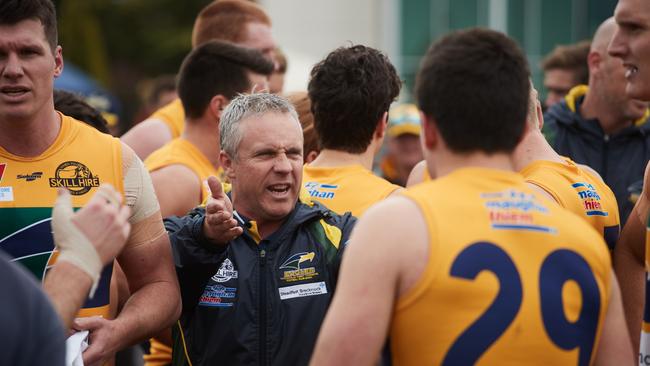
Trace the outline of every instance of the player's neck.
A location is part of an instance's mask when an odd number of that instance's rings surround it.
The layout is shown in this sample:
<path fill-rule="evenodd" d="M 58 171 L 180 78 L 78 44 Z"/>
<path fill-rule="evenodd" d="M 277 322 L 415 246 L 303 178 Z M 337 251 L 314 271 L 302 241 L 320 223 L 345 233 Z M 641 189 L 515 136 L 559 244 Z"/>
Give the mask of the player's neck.
<path fill-rule="evenodd" d="M 218 124 L 214 123 L 214 121 L 202 121 L 199 119 L 195 120 L 186 120 L 186 127 L 182 135 L 182 137 L 197 147 L 208 159 L 215 168 L 220 167 L 219 160 L 220 146 Z"/>
<path fill-rule="evenodd" d="M 613 134 L 624 128 L 632 125 L 634 121 L 630 119 L 621 118 L 620 113 L 618 113 L 618 105 L 614 111 L 610 106 L 611 102 L 602 97 L 592 92 L 586 94 L 583 102 L 580 106 L 579 113 L 585 119 L 597 119 L 605 134 Z"/>
<path fill-rule="evenodd" d="M 61 119 L 58 113 L 52 108 L 42 113 L 38 116 L 27 120 L 0 121 L 0 128 L 3 130 L 0 134 L 0 144 L 5 150 L 14 155 L 24 157 L 35 157 L 40 155 L 48 149 L 53 144 L 57 137 L 61 128 Z"/>
<path fill-rule="evenodd" d="M 558 162 L 564 162 L 560 155 L 556 153 L 548 143 L 541 132 L 537 129 L 527 133 L 517 147 L 512 157 L 513 164 L 516 171 L 520 171 L 533 162 L 540 160 L 544 160 Z"/>
<path fill-rule="evenodd" d="M 462 154 L 458 154 L 447 150 L 438 154 L 434 160 L 435 170 L 439 178 L 462 168 L 483 168 L 515 172 L 512 160 L 512 155 L 503 153 L 497 153 L 489 155 L 482 152 L 477 152 Z"/>
<path fill-rule="evenodd" d="M 355 154 L 337 150 L 323 149 L 316 158 L 316 159 L 309 164 L 310 166 L 319 167 L 338 167 L 356 165 L 360 165 L 371 171 L 374 158 L 374 148 L 372 151 L 370 146 L 364 153 L 359 154 Z"/>

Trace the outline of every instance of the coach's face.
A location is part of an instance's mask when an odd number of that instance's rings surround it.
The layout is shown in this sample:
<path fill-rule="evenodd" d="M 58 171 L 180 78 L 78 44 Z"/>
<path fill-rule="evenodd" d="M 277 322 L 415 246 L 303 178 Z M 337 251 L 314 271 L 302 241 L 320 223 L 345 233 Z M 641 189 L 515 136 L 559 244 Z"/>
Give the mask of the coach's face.
<path fill-rule="evenodd" d="M 288 113 L 271 112 L 248 117 L 239 122 L 239 133 L 242 137 L 237 149 L 237 155 L 224 164 L 228 175 L 232 182 L 233 202 L 236 210 L 254 220 L 267 222 L 283 220 L 293 209 L 296 203 L 301 185 L 303 156 L 302 158 L 303 140 L 302 132 L 299 122 Z"/>

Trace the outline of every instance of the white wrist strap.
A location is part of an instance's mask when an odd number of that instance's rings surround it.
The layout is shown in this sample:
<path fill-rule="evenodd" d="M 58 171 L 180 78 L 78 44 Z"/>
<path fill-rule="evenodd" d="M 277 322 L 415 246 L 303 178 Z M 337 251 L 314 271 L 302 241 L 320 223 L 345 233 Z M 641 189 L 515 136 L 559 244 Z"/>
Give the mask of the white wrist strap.
<path fill-rule="evenodd" d="M 70 200 L 70 194 L 67 192 L 58 196 L 57 200 L 52 212 L 52 227 L 55 244 L 59 249 L 60 254 L 57 261 L 66 261 L 76 266 L 88 274 L 91 278 L 93 282 L 90 292 L 89 297 L 93 297 L 98 284 L 102 267 L 101 259 L 93 245 L 72 221 L 73 212 Z"/>

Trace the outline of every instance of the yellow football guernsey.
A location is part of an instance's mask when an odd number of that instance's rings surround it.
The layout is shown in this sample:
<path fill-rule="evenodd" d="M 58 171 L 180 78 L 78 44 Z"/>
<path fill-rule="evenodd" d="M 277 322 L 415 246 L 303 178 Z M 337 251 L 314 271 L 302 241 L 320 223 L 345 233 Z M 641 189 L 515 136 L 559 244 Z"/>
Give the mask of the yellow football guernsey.
<path fill-rule="evenodd" d="M 312 200 L 318 201 L 335 212 L 340 214 L 351 212 L 353 216 L 359 217 L 369 206 L 385 198 L 396 190 L 402 188 L 372 174 L 372 172 L 359 165 L 339 167 L 313 167 L 306 164 L 303 169 L 303 185 Z"/>
<path fill-rule="evenodd" d="M 71 194 L 73 207 L 80 208 L 89 201 L 101 183 L 109 183 L 123 194 L 122 149 L 118 139 L 102 133 L 87 125 L 70 117 L 60 114 L 62 121 L 60 132 L 53 144 L 39 156 L 30 158 L 15 156 L 0 147 L 0 230 L 0 247 L 31 271 L 39 280 L 43 280 L 49 268 L 55 263 L 58 253 L 55 249 L 50 226 L 52 208 L 56 200 L 58 187 L 67 187 Z M 78 316 L 100 315 L 109 318 L 110 282 L 112 271 L 112 264 L 103 270 L 94 298 L 88 300 Z"/>
<path fill-rule="evenodd" d="M 152 172 L 167 166 L 177 164 L 184 165 L 193 171 L 196 175 L 201 185 L 201 195 L 199 203 L 203 202 L 208 195 L 207 187 L 203 183 L 210 176 L 217 176 L 223 183 L 224 177 L 222 167 L 215 168 L 206 156 L 192 143 L 182 138 L 176 138 L 165 145 L 148 156 L 144 163 L 148 170 Z"/>
<path fill-rule="evenodd" d="M 538 186 L 548 193 L 563 207 L 577 214 L 584 219 L 603 236 L 608 246 L 612 251 L 618 239 L 620 230 L 620 221 L 616 199 L 612 191 L 602 180 L 583 170 L 568 158 L 563 158 L 565 163 L 542 160 L 531 163 L 519 172 L 524 176 L 526 181 Z"/>
<path fill-rule="evenodd" d="M 171 133 L 173 139 L 179 137 L 183 133 L 185 125 L 185 113 L 181 102 L 179 98 L 178 98 L 154 112 L 149 118 L 154 118 L 163 121 L 168 127 Z"/>
<path fill-rule="evenodd" d="M 611 264 L 609 252 L 601 236 L 584 221 L 545 198 L 538 199 L 518 173 L 476 168 L 466 168 L 407 190 L 404 195 L 418 205 L 426 221 L 430 244 L 427 267 L 414 287 L 397 300 L 390 330 L 391 351 L 394 365 L 589 365 L 593 357 L 609 302 Z"/>

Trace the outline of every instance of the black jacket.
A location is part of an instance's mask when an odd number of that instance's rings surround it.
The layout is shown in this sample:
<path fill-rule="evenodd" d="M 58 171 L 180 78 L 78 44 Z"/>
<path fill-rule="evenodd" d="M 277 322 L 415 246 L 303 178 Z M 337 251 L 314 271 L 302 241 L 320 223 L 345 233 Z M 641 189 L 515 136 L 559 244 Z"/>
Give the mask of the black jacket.
<path fill-rule="evenodd" d="M 306 365 L 310 359 L 319 329 L 329 305 L 335 286 L 342 254 L 355 220 L 349 213 L 341 217 L 316 202 L 313 206 L 298 203 L 281 228 L 267 238 L 256 243 L 256 231 L 249 222 L 244 225 L 244 234 L 223 247 L 208 244 L 201 230 L 204 217 L 204 209 L 196 209 L 187 217 L 166 219 L 166 227 L 170 235 L 183 304 L 183 310 L 179 323 L 174 329 L 173 365 L 187 365 L 188 355 L 193 365 Z"/>
<path fill-rule="evenodd" d="M 602 129 L 598 120 L 593 119 L 589 120 L 583 119 L 578 111 L 584 99 L 584 88 L 573 90 L 567 99 L 551 107 L 544 116 L 545 123 L 544 132 L 552 147 L 561 155 L 567 156 L 577 163 L 586 164 L 597 171 L 616 196 L 622 225 L 624 224 L 634 205 L 634 202 L 642 187 L 645 167 L 650 157 L 650 123 L 646 120 L 639 124 L 628 127 L 613 135 L 606 135 Z"/>

